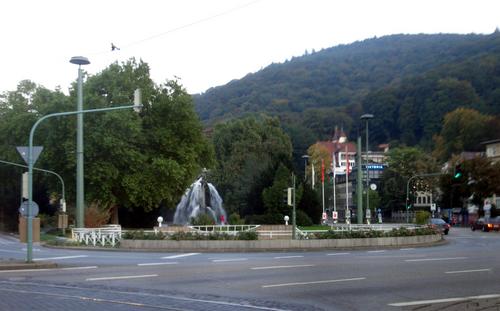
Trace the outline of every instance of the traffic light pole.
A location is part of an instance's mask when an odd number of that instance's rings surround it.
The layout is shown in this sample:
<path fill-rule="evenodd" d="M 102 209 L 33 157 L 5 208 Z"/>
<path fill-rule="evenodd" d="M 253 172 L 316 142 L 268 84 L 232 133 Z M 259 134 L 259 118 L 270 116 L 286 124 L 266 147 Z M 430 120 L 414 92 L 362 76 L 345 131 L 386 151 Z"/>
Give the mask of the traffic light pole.
<path fill-rule="evenodd" d="M 293 193 L 292 212 L 292 239 L 295 240 L 296 238 L 296 201 L 295 176 L 292 172 Z"/>
<path fill-rule="evenodd" d="M 438 172 L 440 173 L 432 173 L 420 174 L 412 176 L 408 179 L 406 187 L 406 222 L 409 223 L 409 185 L 412 180 L 418 177 L 427 177 L 438 176 L 442 174 L 442 173 Z"/>

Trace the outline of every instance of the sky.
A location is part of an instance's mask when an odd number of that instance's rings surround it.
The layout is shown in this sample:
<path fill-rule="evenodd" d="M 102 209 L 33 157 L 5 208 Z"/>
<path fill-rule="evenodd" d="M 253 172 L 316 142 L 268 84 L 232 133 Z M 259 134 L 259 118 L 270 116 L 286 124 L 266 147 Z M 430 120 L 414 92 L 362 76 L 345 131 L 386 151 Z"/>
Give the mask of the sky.
<path fill-rule="evenodd" d="M 393 34 L 439 33 L 490 34 L 500 25 L 500 1 L 494 0 L 290 0 L 90 0 L 83 1 L 63 0 L 1 0 L 0 5 L 0 93 L 15 90 L 20 81 L 27 79 L 52 90 L 59 86 L 64 93 L 77 78 L 77 66 L 69 63 L 71 56 L 85 56 L 92 62 L 83 68 L 90 74 L 97 74 L 114 62 L 123 62 L 133 57 L 149 64 L 153 80 L 159 84 L 176 77 L 190 94 L 199 93 L 259 70 L 272 63 L 280 63 L 304 53 L 375 37 Z M 120 50 L 111 51 L 111 43 L 115 44 Z"/>

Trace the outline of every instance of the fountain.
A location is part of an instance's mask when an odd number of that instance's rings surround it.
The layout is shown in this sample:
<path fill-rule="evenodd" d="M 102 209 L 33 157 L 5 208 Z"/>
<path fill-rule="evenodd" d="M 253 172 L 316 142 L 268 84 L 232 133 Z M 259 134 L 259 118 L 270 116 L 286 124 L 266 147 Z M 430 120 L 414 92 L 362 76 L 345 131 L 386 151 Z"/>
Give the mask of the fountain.
<path fill-rule="evenodd" d="M 206 181 L 203 173 L 202 176 L 189 187 L 183 196 L 179 204 L 177 205 L 173 223 L 181 225 L 186 225 L 190 224 L 192 218 L 196 218 L 200 214 L 204 213 L 210 215 L 218 225 L 227 224 L 227 216 L 225 211 L 222 206 L 222 200 L 214 186 Z"/>

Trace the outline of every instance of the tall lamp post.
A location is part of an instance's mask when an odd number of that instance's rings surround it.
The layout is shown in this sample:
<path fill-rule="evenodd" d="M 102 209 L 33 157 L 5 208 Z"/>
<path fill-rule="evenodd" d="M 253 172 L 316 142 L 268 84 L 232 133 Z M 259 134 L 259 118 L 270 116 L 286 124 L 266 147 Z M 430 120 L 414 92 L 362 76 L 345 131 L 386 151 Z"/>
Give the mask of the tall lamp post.
<path fill-rule="evenodd" d="M 366 168 L 366 210 L 369 210 L 370 206 L 369 205 L 369 188 L 370 190 L 369 183 L 369 176 L 368 161 L 369 141 L 369 129 L 368 124 L 370 119 L 373 119 L 374 115 L 372 114 L 363 114 L 360 118 L 360 119 L 365 121 L 366 125 L 366 160 L 365 164 Z"/>
<path fill-rule="evenodd" d="M 76 130 L 77 134 L 76 151 L 76 201 L 76 225 L 79 229 L 84 227 L 84 174 L 83 176 L 84 168 L 84 161 L 83 138 L 83 113 L 78 113 L 77 118 L 77 126 Z M 70 59 L 70 63 L 78 65 L 78 76 L 77 99 L 77 111 L 83 111 L 82 72 L 81 66 L 90 64 L 90 61 L 86 57 L 80 56 L 75 56 Z"/>

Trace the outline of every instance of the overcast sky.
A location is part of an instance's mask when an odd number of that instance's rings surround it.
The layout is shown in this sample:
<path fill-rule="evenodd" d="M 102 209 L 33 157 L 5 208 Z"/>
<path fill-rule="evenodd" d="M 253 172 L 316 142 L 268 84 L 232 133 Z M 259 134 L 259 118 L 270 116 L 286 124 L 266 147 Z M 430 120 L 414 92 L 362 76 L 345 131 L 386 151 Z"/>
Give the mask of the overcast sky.
<path fill-rule="evenodd" d="M 98 73 L 115 61 L 124 61 L 133 56 L 150 64 L 152 77 L 157 84 L 178 76 L 189 93 L 198 93 L 254 72 L 274 62 L 282 62 L 294 56 L 301 56 L 306 50 L 311 51 L 383 35 L 405 33 L 467 33 L 490 34 L 500 25 L 500 0 L 341 0 L 167 0 L 87 0 L 83 1 L 61 0 L 1 0 L 0 5 L 0 29 L 2 45 L 0 51 L 0 92 L 15 90 L 20 80 L 29 79 L 50 89 L 60 86 L 65 93 L 77 75 L 77 67 L 69 63 L 71 56 L 84 55 L 92 62 L 84 68 L 91 74 Z M 121 50 L 111 52 L 111 41 Z"/>

